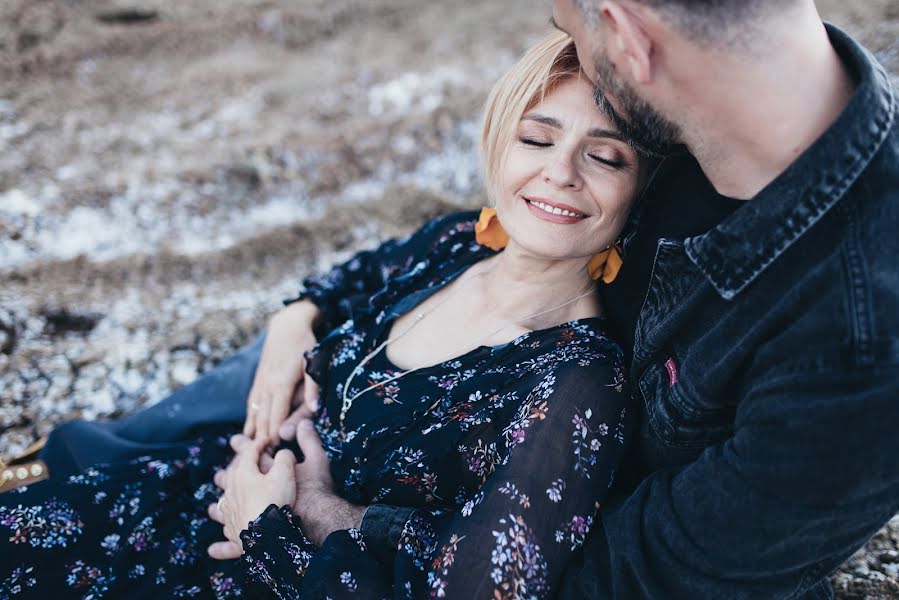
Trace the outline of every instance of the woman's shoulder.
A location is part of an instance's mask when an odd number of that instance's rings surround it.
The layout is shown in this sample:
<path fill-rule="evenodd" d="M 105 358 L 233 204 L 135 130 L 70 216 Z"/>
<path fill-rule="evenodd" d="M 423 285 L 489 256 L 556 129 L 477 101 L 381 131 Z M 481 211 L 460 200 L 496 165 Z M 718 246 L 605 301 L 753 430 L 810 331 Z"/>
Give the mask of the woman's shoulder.
<path fill-rule="evenodd" d="M 523 377 L 540 379 L 550 376 L 558 380 L 563 379 L 570 383 L 590 387 L 599 386 L 606 387 L 611 386 L 621 390 L 626 385 L 626 373 L 623 350 L 620 344 L 611 337 L 607 329 L 607 319 L 600 317 L 590 317 L 567 322 L 545 329 L 528 333 L 512 341 L 508 359 Z"/>
<path fill-rule="evenodd" d="M 477 211 L 462 211 L 438 216 L 428 221 L 409 237 L 432 246 L 443 244 L 451 240 L 464 240 L 469 241 L 474 240 L 474 230 L 478 215 Z"/>

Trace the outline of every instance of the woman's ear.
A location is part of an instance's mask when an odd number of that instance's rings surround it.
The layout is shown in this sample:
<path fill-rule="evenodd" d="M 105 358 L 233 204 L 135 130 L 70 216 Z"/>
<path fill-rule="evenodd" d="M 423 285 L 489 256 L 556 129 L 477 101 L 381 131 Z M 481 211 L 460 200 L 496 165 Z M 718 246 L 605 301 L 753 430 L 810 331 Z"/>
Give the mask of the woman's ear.
<path fill-rule="evenodd" d="M 600 7 L 600 12 L 606 33 L 609 37 L 606 46 L 610 59 L 620 71 L 629 73 L 631 81 L 638 84 L 648 84 L 652 79 L 652 57 L 653 45 L 652 38 L 647 28 L 644 12 L 630 5 L 614 0 L 605 0 Z"/>

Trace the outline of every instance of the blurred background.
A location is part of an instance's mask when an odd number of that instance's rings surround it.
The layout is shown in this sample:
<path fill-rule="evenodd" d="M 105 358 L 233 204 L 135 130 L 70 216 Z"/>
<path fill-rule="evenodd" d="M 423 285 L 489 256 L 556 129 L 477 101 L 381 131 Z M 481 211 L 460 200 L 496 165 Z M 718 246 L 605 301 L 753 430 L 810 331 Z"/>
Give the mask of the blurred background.
<path fill-rule="evenodd" d="M 296 293 L 303 276 L 387 237 L 407 233 L 435 214 L 482 205 L 476 147 L 480 108 L 493 81 L 549 27 L 550 0 L 0 0 L 0 456 L 12 457 L 64 419 L 115 417 L 161 399 L 169 390 L 189 382 L 253 338 L 282 300 Z M 894 0 L 818 1 L 824 16 L 859 37 L 898 79 L 899 68 L 899 3 Z M 899 598 L 899 521 L 892 522 L 833 579 L 841 598 Z"/>

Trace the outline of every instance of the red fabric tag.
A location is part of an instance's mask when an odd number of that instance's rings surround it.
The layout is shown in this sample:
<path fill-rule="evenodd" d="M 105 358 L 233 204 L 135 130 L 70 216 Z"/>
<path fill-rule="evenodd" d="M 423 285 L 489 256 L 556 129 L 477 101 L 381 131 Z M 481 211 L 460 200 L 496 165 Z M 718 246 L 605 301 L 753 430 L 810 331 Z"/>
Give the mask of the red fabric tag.
<path fill-rule="evenodd" d="M 677 383 L 678 379 L 678 375 L 677 366 L 673 358 L 669 358 L 664 364 L 669 376 L 669 388 L 673 387 Z"/>

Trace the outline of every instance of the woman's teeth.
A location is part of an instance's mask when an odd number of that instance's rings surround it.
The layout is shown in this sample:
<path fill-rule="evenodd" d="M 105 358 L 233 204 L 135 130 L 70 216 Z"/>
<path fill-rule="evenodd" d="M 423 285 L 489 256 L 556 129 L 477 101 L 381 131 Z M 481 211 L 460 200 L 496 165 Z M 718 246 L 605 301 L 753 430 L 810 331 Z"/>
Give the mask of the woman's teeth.
<path fill-rule="evenodd" d="M 551 206 L 538 201 L 526 200 L 531 204 L 549 213 L 557 215 L 576 217 L 580 218 L 584 218 L 586 215 Z"/>

